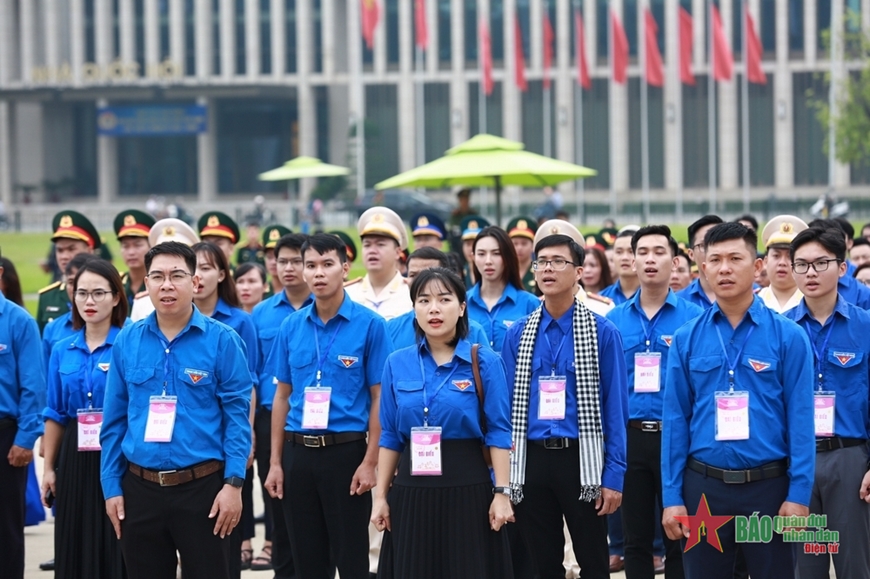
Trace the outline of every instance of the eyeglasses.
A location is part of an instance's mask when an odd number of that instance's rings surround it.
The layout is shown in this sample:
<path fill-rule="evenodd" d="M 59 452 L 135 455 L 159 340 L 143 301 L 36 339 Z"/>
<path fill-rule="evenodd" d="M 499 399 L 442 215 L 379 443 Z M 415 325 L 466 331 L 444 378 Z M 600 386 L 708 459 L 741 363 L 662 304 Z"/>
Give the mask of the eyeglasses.
<path fill-rule="evenodd" d="M 796 262 L 791 264 L 794 273 L 799 274 L 806 274 L 809 270 L 811 266 L 815 272 L 820 273 L 825 271 L 828 269 L 831 262 L 835 262 L 839 264 L 842 261 L 838 259 L 827 259 L 810 263 L 806 262 Z"/>
<path fill-rule="evenodd" d="M 704 245 L 703 243 L 699 243 L 692 246 L 693 251 L 698 252 L 698 251 L 702 251 L 704 249 Z"/>
<path fill-rule="evenodd" d="M 533 266 L 535 270 L 540 270 L 544 269 L 550 264 L 555 271 L 564 271 L 568 265 L 577 266 L 574 263 L 560 258 L 550 260 L 540 259 L 533 262 Z"/>
<path fill-rule="evenodd" d="M 169 273 L 169 280 L 172 285 L 177 285 L 184 282 L 187 276 L 192 276 L 191 273 L 180 270 L 174 270 Z M 166 279 L 166 274 L 163 272 L 151 272 L 145 276 L 152 282 L 157 285 L 162 285 Z"/>
<path fill-rule="evenodd" d="M 302 258 L 293 258 L 291 259 L 278 259 L 276 262 L 278 267 L 287 267 L 285 266 L 290 265 L 296 268 L 300 267 L 304 264 Z"/>
<path fill-rule="evenodd" d="M 89 292 L 85 290 L 77 290 L 74 295 L 75 300 L 79 302 L 86 302 L 90 296 L 93 300 L 93 301 L 98 303 L 103 301 L 109 295 L 114 295 L 115 292 L 109 290 L 97 289 Z"/>

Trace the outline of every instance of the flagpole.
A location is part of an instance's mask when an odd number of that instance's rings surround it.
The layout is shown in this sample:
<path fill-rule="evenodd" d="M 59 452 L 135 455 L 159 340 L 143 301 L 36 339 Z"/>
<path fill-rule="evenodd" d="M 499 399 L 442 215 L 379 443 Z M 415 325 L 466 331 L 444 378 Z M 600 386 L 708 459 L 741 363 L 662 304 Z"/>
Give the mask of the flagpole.
<path fill-rule="evenodd" d="M 353 58 L 351 63 L 353 84 L 356 88 L 355 106 L 356 112 L 355 118 L 356 130 L 355 148 L 356 152 L 356 177 L 357 199 L 363 199 L 365 192 L 365 150 L 364 143 L 365 139 L 364 118 L 365 97 L 362 75 L 363 62 L 362 15 L 359 10 L 363 7 L 357 2 L 351 2 L 359 7 L 355 17 L 360 35 L 351 40 L 357 43 L 356 58 Z"/>
<path fill-rule="evenodd" d="M 743 209 L 744 213 L 750 213 L 750 157 L 749 118 L 749 70 L 748 47 L 748 1 L 742 2 L 743 10 L 743 49 L 744 72 L 742 91 L 742 129 L 743 191 Z"/>
<path fill-rule="evenodd" d="M 580 73 L 580 64 L 578 61 L 577 65 L 577 71 L 578 77 L 575 86 L 575 97 L 574 101 L 575 107 L 574 127 L 575 131 L 574 141 L 575 149 L 575 157 L 577 165 L 584 166 L 583 120 L 583 80 Z M 578 218 L 578 224 L 582 225 L 585 224 L 585 190 L 584 179 L 580 179 L 576 181 L 575 192 L 575 204 L 577 208 Z M 575 44 L 580 43 L 581 33 L 581 29 L 575 30 Z M 575 10 L 580 14 L 580 4 L 579 0 L 575 0 L 574 5 Z M 575 58 L 578 60 L 582 57 L 579 49 Z M 585 40 L 585 31 L 583 31 L 582 39 Z M 575 23 L 577 22 L 575 15 Z"/>
<path fill-rule="evenodd" d="M 425 105 L 424 82 L 424 48 L 417 45 L 416 50 L 417 88 L 416 93 L 416 120 L 417 128 L 416 132 L 417 140 L 417 166 L 425 164 L 425 114 L 424 109 Z"/>
<path fill-rule="evenodd" d="M 837 107 L 835 91 L 835 84 L 839 79 L 838 75 L 837 62 L 839 55 L 839 35 L 842 34 L 842 29 L 838 25 L 838 20 L 836 12 L 836 2 L 831 2 L 831 14 L 830 19 L 831 25 L 830 46 L 829 50 L 830 68 L 829 101 L 828 154 L 829 176 L 829 190 L 833 195 L 835 184 L 836 160 L 836 138 L 833 118 Z"/>
<path fill-rule="evenodd" d="M 641 61 L 640 83 L 641 87 L 641 153 L 642 175 L 642 192 L 643 214 L 642 219 L 644 223 L 649 223 L 650 216 L 649 165 L 648 104 L 648 92 L 647 63 L 648 56 L 646 45 L 646 40 L 648 33 L 645 9 L 643 3 L 638 7 L 641 14 L 637 17 L 642 20 L 642 34 L 639 42 Z"/>
<path fill-rule="evenodd" d="M 715 83 L 714 75 L 715 59 L 714 53 L 715 47 L 714 38 L 713 1 L 709 0 L 708 5 L 708 19 L 709 23 L 708 32 L 709 55 L 708 82 L 708 163 L 709 185 L 709 212 L 716 214 L 716 188 L 717 184 L 716 167 L 717 145 L 715 128 L 716 124 L 715 114 L 716 110 Z"/>
<path fill-rule="evenodd" d="M 485 134 L 487 131 L 487 96 L 485 90 L 485 68 L 483 60 L 483 16 L 481 8 L 481 3 L 478 3 L 477 13 L 478 19 L 478 58 L 480 75 L 478 89 L 478 134 Z M 485 185 L 479 188 L 481 199 L 481 206 L 480 211 L 485 212 L 488 205 L 488 189 Z"/>
<path fill-rule="evenodd" d="M 551 96 L 551 89 L 546 82 L 550 75 L 550 71 L 544 62 L 543 78 L 544 76 L 543 87 L 543 152 L 545 157 L 551 157 Z M 549 4 L 547 0 L 543 0 L 542 5 L 543 18 L 549 21 Z M 547 45 L 550 40 L 545 32 L 543 35 L 544 45 L 544 51 L 545 53 L 552 48 Z"/>

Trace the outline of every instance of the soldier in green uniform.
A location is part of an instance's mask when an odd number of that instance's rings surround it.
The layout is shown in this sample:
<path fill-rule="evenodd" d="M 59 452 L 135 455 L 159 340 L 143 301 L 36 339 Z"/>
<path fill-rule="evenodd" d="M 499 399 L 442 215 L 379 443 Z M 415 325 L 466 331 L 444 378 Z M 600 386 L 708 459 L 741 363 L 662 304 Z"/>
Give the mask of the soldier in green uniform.
<path fill-rule="evenodd" d="M 261 244 L 260 239 L 259 223 L 254 221 L 249 221 L 246 226 L 247 236 L 247 244 L 239 248 L 236 253 L 236 264 L 240 264 L 249 262 L 256 263 L 265 266 L 264 244 Z"/>
<path fill-rule="evenodd" d="M 276 257 L 274 253 L 275 246 L 282 236 L 292 233 L 290 229 L 280 225 L 272 225 L 265 228 L 262 235 L 262 241 L 264 264 L 269 277 L 269 282 L 267 285 L 267 290 L 264 296 L 264 300 L 278 292 L 283 290 L 283 284 L 277 273 L 277 268 Z"/>
<path fill-rule="evenodd" d="M 65 270 L 66 266 L 73 257 L 80 253 L 91 253 L 100 248 L 101 243 L 99 235 L 92 223 L 82 214 L 71 210 L 58 212 L 54 217 L 52 223 L 54 248 L 56 260 L 61 271 Z M 41 334 L 48 322 L 70 311 L 69 299 L 64 282 L 59 281 L 39 290 L 39 297 L 36 320 Z"/>
<path fill-rule="evenodd" d="M 535 288 L 536 284 L 535 279 L 534 272 L 531 267 L 534 247 L 533 243 L 537 229 L 537 223 L 535 219 L 527 216 L 518 216 L 511 220 L 507 227 L 507 231 L 515 249 L 518 257 L 521 276 L 524 289 L 531 293 L 535 293 Z"/>
<path fill-rule="evenodd" d="M 145 290 L 145 280 L 146 272 L 144 258 L 150 248 L 149 237 L 150 231 L 156 220 L 150 215 L 142 211 L 132 209 L 128 209 L 117 214 L 114 220 L 113 227 L 121 248 L 121 255 L 128 269 L 121 277 L 130 309 L 136 295 Z"/>
<path fill-rule="evenodd" d="M 213 243 L 219 247 L 225 255 L 229 263 L 232 263 L 233 253 L 236 245 L 240 239 L 240 231 L 236 222 L 230 217 L 224 213 L 217 211 L 211 211 L 202 215 L 198 221 L 198 230 L 201 241 Z M 231 264 L 231 269 L 234 269 Z"/>

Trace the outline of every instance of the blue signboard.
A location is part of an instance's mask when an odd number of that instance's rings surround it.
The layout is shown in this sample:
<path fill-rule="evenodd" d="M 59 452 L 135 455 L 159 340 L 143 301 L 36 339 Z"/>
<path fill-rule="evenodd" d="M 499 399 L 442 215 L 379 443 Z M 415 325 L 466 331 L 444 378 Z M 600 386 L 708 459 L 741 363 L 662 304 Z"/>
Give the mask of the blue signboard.
<path fill-rule="evenodd" d="M 205 133 L 207 129 L 207 112 L 205 106 L 195 105 L 150 105 L 146 106 L 112 106 L 99 109 L 97 115 L 98 135 L 119 137 L 128 136 L 150 136 L 191 135 Z"/>

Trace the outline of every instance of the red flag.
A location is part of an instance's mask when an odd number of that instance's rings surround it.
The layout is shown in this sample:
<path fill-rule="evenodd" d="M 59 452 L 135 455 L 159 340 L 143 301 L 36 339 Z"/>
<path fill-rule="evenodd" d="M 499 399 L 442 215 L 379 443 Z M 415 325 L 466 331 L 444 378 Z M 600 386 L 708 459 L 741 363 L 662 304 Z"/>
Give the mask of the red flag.
<path fill-rule="evenodd" d="M 379 9 L 377 0 L 361 0 L 362 18 L 362 34 L 368 48 L 373 50 L 375 30 L 377 26 L 379 18 Z"/>
<path fill-rule="evenodd" d="M 514 25 L 515 71 L 515 82 L 518 88 L 523 92 L 527 91 L 528 87 L 525 75 L 525 64 L 522 40 L 522 34 L 520 26 L 518 14 L 515 14 Z"/>
<path fill-rule="evenodd" d="M 492 73 L 493 67 L 492 63 L 491 40 L 488 28 L 485 21 L 480 21 L 480 64 L 482 71 L 482 81 L 484 94 L 488 96 L 493 92 L 494 84 Z"/>
<path fill-rule="evenodd" d="M 721 81 L 730 80 L 732 75 L 733 63 L 733 58 L 722 23 L 719 11 L 715 4 L 711 4 L 713 25 L 713 75 L 715 80 Z"/>
<path fill-rule="evenodd" d="M 629 44 L 623 27 L 615 12 L 611 11 L 611 44 L 613 75 L 614 81 L 619 84 L 625 84 L 627 77 L 627 70 L 629 59 Z"/>
<path fill-rule="evenodd" d="M 649 85 L 659 87 L 664 86 L 664 72 L 661 54 L 659 50 L 657 37 L 658 31 L 658 26 L 651 11 L 648 7 L 645 11 L 645 42 L 646 78 Z"/>
<path fill-rule="evenodd" d="M 415 0 L 415 20 L 416 38 L 415 42 L 417 47 L 426 50 L 428 46 L 428 33 L 426 19 L 426 4 L 425 0 Z"/>
<path fill-rule="evenodd" d="M 581 14 L 578 9 L 575 13 L 575 57 L 578 69 L 578 83 L 586 90 L 591 90 L 591 80 L 589 76 L 585 47 L 585 38 L 583 22 Z"/>
<path fill-rule="evenodd" d="M 693 22 L 692 17 L 685 9 L 681 7 L 679 13 L 680 49 L 680 61 L 679 61 L 681 81 L 685 84 L 695 86 L 695 79 L 691 68 L 693 47 Z"/>
<path fill-rule="evenodd" d="M 543 39 L 544 43 L 543 52 L 543 88 L 550 88 L 551 85 L 550 70 L 552 66 L 553 54 L 554 32 L 550 21 L 549 14 L 545 12 L 543 23 Z"/>
<path fill-rule="evenodd" d="M 761 67 L 762 45 L 756 33 L 753 20 L 747 5 L 745 9 L 746 52 L 747 77 L 750 83 L 761 84 L 766 84 L 766 76 Z"/>

